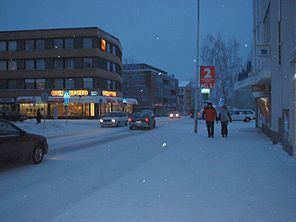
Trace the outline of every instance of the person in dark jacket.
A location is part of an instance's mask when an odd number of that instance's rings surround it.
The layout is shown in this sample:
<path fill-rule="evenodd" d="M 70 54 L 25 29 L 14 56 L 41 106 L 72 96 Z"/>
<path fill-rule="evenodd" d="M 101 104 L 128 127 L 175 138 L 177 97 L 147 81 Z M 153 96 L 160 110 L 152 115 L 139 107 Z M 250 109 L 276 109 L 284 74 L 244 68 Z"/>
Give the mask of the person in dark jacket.
<path fill-rule="evenodd" d="M 202 118 L 206 120 L 206 122 L 208 133 L 208 137 L 214 137 L 214 124 L 215 120 L 218 120 L 216 109 L 213 107 L 212 103 L 208 103 L 207 107 L 205 107 L 202 114 Z"/>
<path fill-rule="evenodd" d="M 41 113 L 40 109 L 37 109 L 37 115 L 36 116 L 37 124 L 41 123 L 42 114 Z"/>
<path fill-rule="evenodd" d="M 229 112 L 229 110 L 228 110 L 226 105 L 223 105 L 221 112 L 219 114 L 219 119 L 221 123 L 221 133 L 222 137 L 227 137 L 228 135 L 228 123 L 229 121 L 232 122 L 231 116 Z"/>

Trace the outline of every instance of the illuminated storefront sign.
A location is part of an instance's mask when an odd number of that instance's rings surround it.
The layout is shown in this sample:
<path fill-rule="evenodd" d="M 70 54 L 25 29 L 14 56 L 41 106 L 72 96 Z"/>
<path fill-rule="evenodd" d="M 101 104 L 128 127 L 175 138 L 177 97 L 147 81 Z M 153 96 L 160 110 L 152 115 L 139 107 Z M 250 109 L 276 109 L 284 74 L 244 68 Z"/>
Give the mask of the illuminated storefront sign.
<path fill-rule="evenodd" d="M 107 44 L 105 39 L 101 39 L 101 50 L 105 52 L 107 47 Z"/>
<path fill-rule="evenodd" d="M 114 91 L 107 91 L 103 90 L 102 92 L 102 96 L 112 97 L 116 97 L 117 95 L 118 94 Z"/>
<path fill-rule="evenodd" d="M 70 93 L 71 98 L 73 96 L 88 96 L 89 92 L 86 90 L 71 90 L 69 91 Z M 51 96 L 58 97 L 63 97 L 64 95 L 64 91 L 62 90 L 52 90 L 51 92 Z"/>

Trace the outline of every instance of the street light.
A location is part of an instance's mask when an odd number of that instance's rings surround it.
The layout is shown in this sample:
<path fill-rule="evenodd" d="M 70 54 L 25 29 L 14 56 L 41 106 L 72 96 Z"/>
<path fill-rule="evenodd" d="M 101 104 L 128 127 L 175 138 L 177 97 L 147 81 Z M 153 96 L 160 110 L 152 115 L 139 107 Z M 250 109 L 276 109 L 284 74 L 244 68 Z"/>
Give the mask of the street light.
<path fill-rule="evenodd" d="M 199 65 L 200 67 L 199 60 L 199 47 L 200 29 L 199 25 L 200 21 L 200 0 L 197 0 L 197 36 L 196 51 L 197 49 L 196 56 L 196 65 L 195 67 L 196 71 L 195 76 L 196 74 L 196 79 L 195 96 L 195 107 L 194 124 L 194 133 L 197 133 L 198 123 L 198 99 L 199 83 Z"/>

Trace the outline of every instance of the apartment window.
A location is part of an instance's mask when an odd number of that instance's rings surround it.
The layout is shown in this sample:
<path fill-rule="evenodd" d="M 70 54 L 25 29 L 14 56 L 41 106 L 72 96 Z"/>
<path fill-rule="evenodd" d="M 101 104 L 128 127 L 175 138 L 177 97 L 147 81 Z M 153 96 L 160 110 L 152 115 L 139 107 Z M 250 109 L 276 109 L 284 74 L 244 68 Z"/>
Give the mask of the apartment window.
<path fill-rule="evenodd" d="M 43 59 L 37 59 L 36 62 L 36 69 L 39 70 L 45 70 L 45 60 Z"/>
<path fill-rule="evenodd" d="M 35 80 L 33 79 L 25 79 L 25 88 L 28 89 L 35 89 Z"/>
<path fill-rule="evenodd" d="M 92 68 L 93 66 L 93 59 L 91 58 L 83 58 L 83 67 L 86 68 Z"/>
<path fill-rule="evenodd" d="M 83 84 L 84 88 L 88 89 L 92 89 L 93 87 L 93 78 L 83 78 Z"/>
<path fill-rule="evenodd" d="M 65 80 L 65 85 L 66 89 L 74 89 L 74 79 L 70 78 L 66 79 Z"/>
<path fill-rule="evenodd" d="M 7 50 L 7 46 L 6 41 L 0 41 L 0 51 L 6 51 Z"/>
<path fill-rule="evenodd" d="M 266 14 L 263 21 L 264 31 L 264 39 L 265 43 L 268 43 L 270 40 L 270 5 L 267 10 Z"/>
<path fill-rule="evenodd" d="M 107 52 L 110 53 L 111 53 L 111 44 L 109 43 L 107 43 Z"/>
<path fill-rule="evenodd" d="M 63 40 L 64 39 L 54 39 L 54 48 L 58 49 L 59 48 L 63 48 L 64 47 Z"/>
<path fill-rule="evenodd" d="M 34 40 L 26 40 L 25 43 L 25 50 L 28 51 L 33 51 L 34 49 Z"/>
<path fill-rule="evenodd" d="M 107 90 L 112 90 L 112 81 L 111 80 L 107 80 Z"/>
<path fill-rule="evenodd" d="M 6 89 L 7 87 L 7 80 L 1 80 L 0 78 L 0 89 Z"/>
<path fill-rule="evenodd" d="M 63 64 L 63 59 L 54 59 L 54 68 L 57 69 L 63 69 L 64 65 Z"/>
<path fill-rule="evenodd" d="M 8 70 L 17 70 L 17 64 L 16 60 L 9 60 L 8 63 Z"/>
<path fill-rule="evenodd" d="M 0 63 L 0 71 L 7 70 L 7 61 L 5 60 L 1 60 Z"/>
<path fill-rule="evenodd" d="M 63 79 L 54 79 L 54 88 L 57 89 L 63 89 L 64 87 L 64 83 Z"/>
<path fill-rule="evenodd" d="M 27 59 L 29 60 L 25 60 L 25 68 L 28 70 L 34 70 L 35 68 L 35 64 L 33 59 Z"/>
<path fill-rule="evenodd" d="M 74 69 L 74 59 L 72 58 L 67 58 L 69 59 L 65 59 L 65 68 L 68 69 Z"/>
<path fill-rule="evenodd" d="M 92 43 L 93 45 L 92 39 L 93 38 L 83 38 L 83 48 L 92 48 Z"/>
<path fill-rule="evenodd" d="M 111 71 L 112 67 L 112 63 L 108 61 L 107 64 L 107 71 L 110 71 L 111 73 L 112 69 Z"/>
<path fill-rule="evenodd" d="M 74 39 L 72 38 L 69 38 L 65 39 L 65 48 L 74 48 Z"/>
<path fill-rule="evenodd" d="M 113 46 L 112 49 L 112 54 L 116 56 L 116 46 Z"/>
<path fill-rule="evenodd" d="M 8 80 L 8 89 L 16 89 L 17 88 L 16 85 L 16 80 Z"/>
<path fill-rule="evenodd" d="M 45 79 L 36 79 L 36 88 L 40 90 L 46 89 L 45 88 Z"/>
<path fill-rule="evenodd" d="M 112 90 L 116 90 L 116 81 L 112 81 Z"/>
<path fill-rule="evenodd" d="M 36 50 L 44 50 L 45 48 L 45 40 L 36 40 Z"/>
<path fill-rule="evenodd" d="M 112 63 L 112 72 L 116 72 L 116 64 L 114 63 Z"/>
<path fill-rule="evenodd" d="M 8 51 L 16 51 L 17 49 L 17 45 L 16 41 L 8 41 Z"/>

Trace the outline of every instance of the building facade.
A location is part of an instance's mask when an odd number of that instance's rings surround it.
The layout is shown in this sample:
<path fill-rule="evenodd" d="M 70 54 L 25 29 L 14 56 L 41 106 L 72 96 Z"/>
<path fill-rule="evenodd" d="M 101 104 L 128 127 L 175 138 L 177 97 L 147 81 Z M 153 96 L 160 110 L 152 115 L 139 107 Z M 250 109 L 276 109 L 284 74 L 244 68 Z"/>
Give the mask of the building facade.
<path fill-rule="evenodd" d="M 121 75 L 122 65 L 122 47 L 119 39 L 96 27 L 90 27 L 88 28 L 50 29 L 42 30 L 6 31 L 0 31 L 0 109 L 5 110 L 18 111 L 29 116 L 36 116 L 36 109 L 41 109 L 47 117 L 52 117 L 54 113 L 61 117 L 66 115 L 72 117 L 95 117 L 103 115 L 108 111 L 120 109 L 128 109 L 128 104 L 124 104 L 121 91 L 122 87 L 122 79 Z M 70 95 L 70 98 L 65 102 L 63 97 L 65 93 Z"/>
<path fill-rule="evenodd" d="M 194 90 L 192 81 L 181 81 L 183 82 L 179 82 L 178 95 L 178 111 L 182 113 L 183 114 L 187 114 L 193 111 L 194 110 L 193 101 L 192 95 Z"/>
<path fill-rule="evenodd" d="M 252 71 L 248 77 L 236 84 L 236 88 L 251 87 L 257 106 L 257 127 L 260 127 L 271 138 L 274 143 L 281 143 L 286 151 L 290 154 L 295 156 L 295 108 L 296 94 L 295 90 L 296 56 L 296 17 L 295 13 L 296 7 L 296 0 L 253 0 L 254 14 L 254 27 L 253 31 L 254 41 Z"/>
<path fill-rule="evenodd" d="M 137 110 L 141 110 L 148 109 L 152 110 L 158 115 L 167 115 L 168 112 L 177 110 L 178 80 L 172 76 L 168 75 L 168 73 L 162 70 L 146 64 L 124 64 L 123 67 L 122 78 L 123 76 L 123 86 L 122 90 L 125 97 L 132 97 L 137 99 L 138 103 Z"/>

